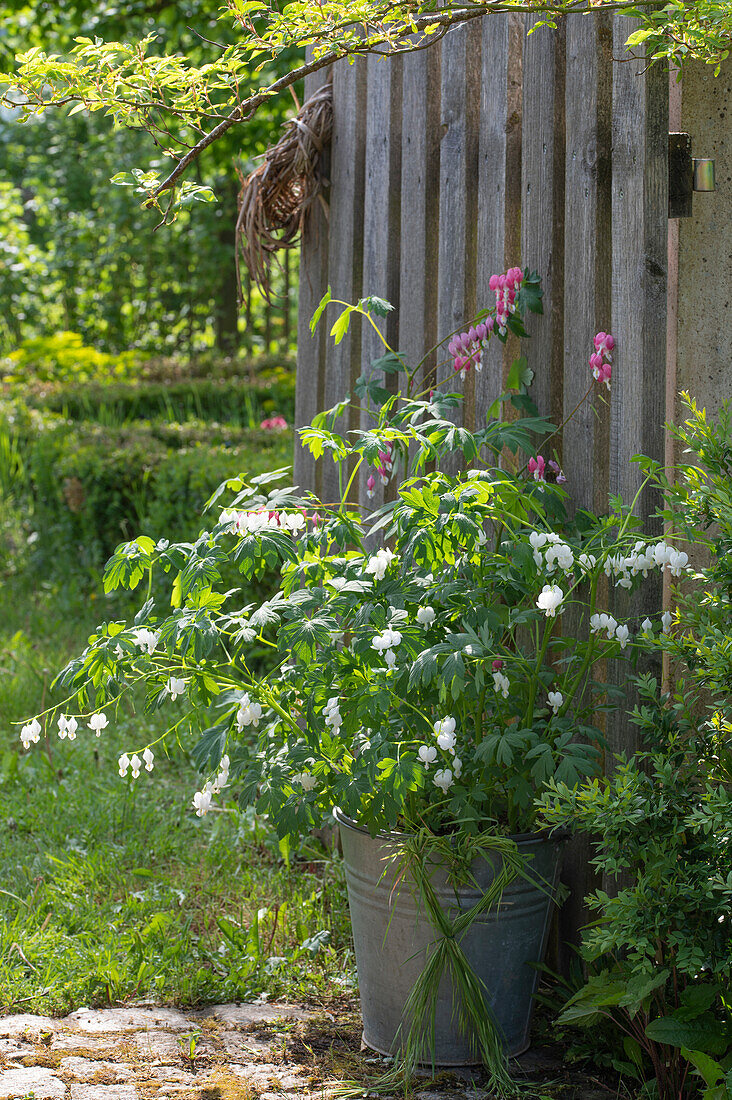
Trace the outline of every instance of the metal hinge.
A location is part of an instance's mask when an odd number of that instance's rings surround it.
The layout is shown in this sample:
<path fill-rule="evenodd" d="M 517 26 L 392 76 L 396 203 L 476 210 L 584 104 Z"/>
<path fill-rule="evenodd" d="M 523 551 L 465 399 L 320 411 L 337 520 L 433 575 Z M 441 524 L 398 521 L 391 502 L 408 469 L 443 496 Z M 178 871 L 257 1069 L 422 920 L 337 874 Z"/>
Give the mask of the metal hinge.
<path fill-rule="evenodd" d="M 693 212 L 693 192 L 712 192 L 716 189 L 715 182 L 715 160 L 707 158 L 693 158 L 691 151 L 691 136 L 686 133 L 670 133 L 668 149 L 669 171 L 669 218 L 691 217 Z"/>

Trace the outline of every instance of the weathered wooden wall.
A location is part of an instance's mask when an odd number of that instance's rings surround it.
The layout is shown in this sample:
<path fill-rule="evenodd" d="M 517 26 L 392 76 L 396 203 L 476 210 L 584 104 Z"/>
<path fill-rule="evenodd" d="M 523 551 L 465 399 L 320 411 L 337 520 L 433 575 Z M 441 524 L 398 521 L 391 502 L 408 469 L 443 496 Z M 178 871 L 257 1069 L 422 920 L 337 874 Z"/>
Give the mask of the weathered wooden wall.
<path fill-rule="evenodd" d="M 330 156 L 329 218 L 317 207 L 307 229 L 301 258 L 298 424 L 321 406 L 334 403 L 378 353 L 374 334 L 355 329 L 337 350 L 327 338 L 324 323 L 311 338 L 307 323 L 327 284 L 336 297 L 352 302 L 367 292 L 388 298 L 397 309 L 389 320 L 389 336 L 412 360 L 494 298 L 487 286 L 490 275 L 515 264 L 538 269 L 544 281 L 545 315 L 530 318 L 532 337 L 525 349 L 536 374 L 534 394 L 541 411 L 558 419 L 574 407 L 588 386 L 592 336 L 599 330 L 613 331 L 618 344 L 609 411 L 598 419 L 586 405 L 558 442 L 576 504 L 602 507 L 609 489 L 633 494 L 640 476 L 628 460 L 637 451 L 662 455 L 666 292 L 668 83 L 663 69 L 626 58 L 623 43 L 631 26 L 626 18 L 604 14 L 569 18 L 557 33 L 543 27 L 528 35 L 531 16 L 490 16 L 452 30 L 440 45 L 395 60 L 372 57 L 334 67 L 334 133 Z M 468 423 L 480 420 L 501 386 L 510 355 L 495 341 L 482 375 L 471 378 L 464 414 Z M 297 478 L 328 496 L 335 486 L 298 455 Z M 310 78 L 307 93 L 326 77 L 321 72 Z"/>
<path fill-rule="evenodd" d="M 328 283 L 334 296 L 351 302 L 368 293 L 387 297 L 397 309 L 388 321 L 390 341 L 415 362 L 441 337 L 468 321 L 480 307 L 495 304 L 488 286 L 490 275 L 517 264 L 539 270 L 545 287 L 545 314 L 527 321 L 532 337 L 524 349 L 535 372 L 534 396 L 541 412 L 560 420 L 577 405 L 591 382 L 588 360 L 596 331 L 611 331 L 617 339 L 612 390 L 599 416 L 586 404 L 567 426 L 556 445 L 575 505 L 605 510 L 609 491 L 632 500 L 642 478 L 630 458 L 639 451 L 663 459 L 666 329 L 668 79 L 663 69 L 628 58 L 623 45 L 632 27 L 627 18 L 603 14 L 569 17 L 557 32 L 542 27 L 529 34 L 531 16 L 492 15 L 450 31 L 441 44 L 397 60 L 371 58 L 335 68 L 329 225 L 321 215 L 305 237 L 302 265 L 298 362 L 299 425 L 320 405 L 332 405 L 379 353 L 371 334 L 354 331 L 338 350 L 329 345 L 325 325 L 311 338 L 306 324 Z M 493 341 L 482 374 L 469 377 L 462 415 L 468 425 L 477 424 L 500 391 L 515 348 Z M 315 471 L 306 456 L 297 455 L 296 478 L 331 499 L 336 488 L 331 473 Z M 569 873 L 581 890 L 587 854 L 579 848 L 569 858 Z M 630 744 L 628 730 L 620 725 L 609 732 L 613 748 Z M 638 510 L 648 516 L 655 502 L 642 498 Z"/>

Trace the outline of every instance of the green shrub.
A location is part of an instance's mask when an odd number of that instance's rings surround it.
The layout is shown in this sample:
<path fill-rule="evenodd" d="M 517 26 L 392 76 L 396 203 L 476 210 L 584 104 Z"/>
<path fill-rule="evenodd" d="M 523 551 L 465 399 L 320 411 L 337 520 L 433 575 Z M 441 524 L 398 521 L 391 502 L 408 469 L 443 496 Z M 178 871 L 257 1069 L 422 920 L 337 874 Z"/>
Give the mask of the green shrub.
<path fill-rule="evenodd" d="M 729 929 L 732 906 L 732 565 L 732 414 L 726 405 L 715 423 L 687 397 L 688 420 L 673 432 L 684 447 L 684 461 L 677 465 L 674 484 L 656 471 L 666 499 L 665 520 L 682 536 L 708 552 L 708 564 L 694 575 L 694 586 L 678 593 L 677 609 L 656 641 L 683 673 L 672 695 L 661 695 L 652 677 L 641 679 L 641 704 L 631 715 L 641 732 L 642 750 L 628 760 L 619 758 L 613 775 L 573 787 L 550 782 L 541 803 L 546 822 L 589 834 L 594 851 L 593 864 L 615 888 L 595 891 L 587 900 L 598 917 L 583 931 L 582 956 L 595 967 L 587 984 L 571 998 L 559 1021 L 590 1027 L 608 1017 L 626 1034 L 615 1067 L 644 1085 L 639 1095 L 671 1100 L 700 1095 L 697 1074 L 707 1086 L 703 1100 L 729 1100 L 732 1096 L 732 946 Z"/>
<path fill-rule="evenodd" d="M 82 336 L 77 333 L 62 331 L 49 336 L 28 339 L 2 360 L 3 380 L 7 383 L 19 382 L 23 386 L 31 380 L 54 383 L 106 380 L 133 377 L 139 368 L 141 357 L 139 352 L 130 351 L 117 355 L 101 352 L 84 344 Z"/>
<path fill-rule="evenodd" d="M 105 385 L 122 381 L 136 382 L 141 385 L 153 383 L 184 383 L 192 379 L 208 381 L 235 379 L 275 383 L 294 377 L 294 360 L 289 354 L 261 355 L 254 358 L 224 357 L 213 352 L 192 358 L 174 357 L 146 358 L 137 350 L 114 354 L 103 352 L 85 344 L 82 336 L 75 332 L 61 331 L 49 336 L 26 339 L 0 361 L 0 377 L 7 387 L 25 392 L 32 390 L 41 394 L 56 394 L 65 385 L 83 383 Z"/>

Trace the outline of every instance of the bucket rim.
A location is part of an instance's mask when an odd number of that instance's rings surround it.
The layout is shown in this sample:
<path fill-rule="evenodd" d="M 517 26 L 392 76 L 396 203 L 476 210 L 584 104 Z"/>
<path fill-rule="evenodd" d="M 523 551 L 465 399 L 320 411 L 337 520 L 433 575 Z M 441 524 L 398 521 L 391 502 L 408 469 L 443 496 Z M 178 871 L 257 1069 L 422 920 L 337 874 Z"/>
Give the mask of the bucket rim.
<path fill-rule="evenodd" d="M 379 839 L 387 841 L 398 841 L 409 834 L 403 831 L 378 832 L 374 837 L 367 828 L 356 821 L 343 812 L 340 807 L 334 807 L 333 812 L 334 819 L 340 824 L 351 830 L 365 835 L 374 840 Z M 519 846 L 539 842 L 564 843 L 570 838 L 571 834 L 569 830 L 562 828 L 556 828 L 550 832 L 539 832 L 515 834 L 509 834 L 506 839 L 511 840 Z"/>

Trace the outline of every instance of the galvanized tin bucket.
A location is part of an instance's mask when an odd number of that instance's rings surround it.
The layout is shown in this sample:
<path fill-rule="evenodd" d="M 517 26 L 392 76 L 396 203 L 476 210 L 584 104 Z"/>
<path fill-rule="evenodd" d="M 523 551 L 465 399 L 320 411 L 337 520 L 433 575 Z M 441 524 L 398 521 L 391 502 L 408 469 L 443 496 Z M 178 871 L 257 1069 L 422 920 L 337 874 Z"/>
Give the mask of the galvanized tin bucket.
<path fill-rule="evenodd" d="M 395 870 L 388 861 L 394 850 L 394 837 L 374 837 L 342 814 L 336 814 L 340 824 L 359 983 L 365 1044 L 383 1054 L 393 1053 L 407 998 L 422 970 L 428 945 L 436 939 L 434 930 L 405 882 L 395 888 Z M 487 990 L 486 1000 L 499 1027 L 508 1054 L 514 1056 L 527 1049 L 538 972 L 528 964 L 540 962 L 544 955 L 560 864 L 562 842 L 530 835 L 513 838 L 526 861 L 532 879 L 516 878 L 504 892 L 500 908 L 482 915 L 470 928 L 461 942 L 470 965 Z M 447 976 L 442 982 L 437 1007 L 434 1063 L 443 1066 L 475 1064 L 475 1046 L 458 1026 L 451 981 Z M 432 882 L 443 906 L 454 918 L 457 914 L 456 894 L 445 874 L 436 869 Z M 478 885 L 486 890 L 495 876 L 496 864 L 487 859 L 477 861 L 472 870 Z M 458 890 L 460 910 L 468 910 L 482 895 L 473 887 Z"/>

